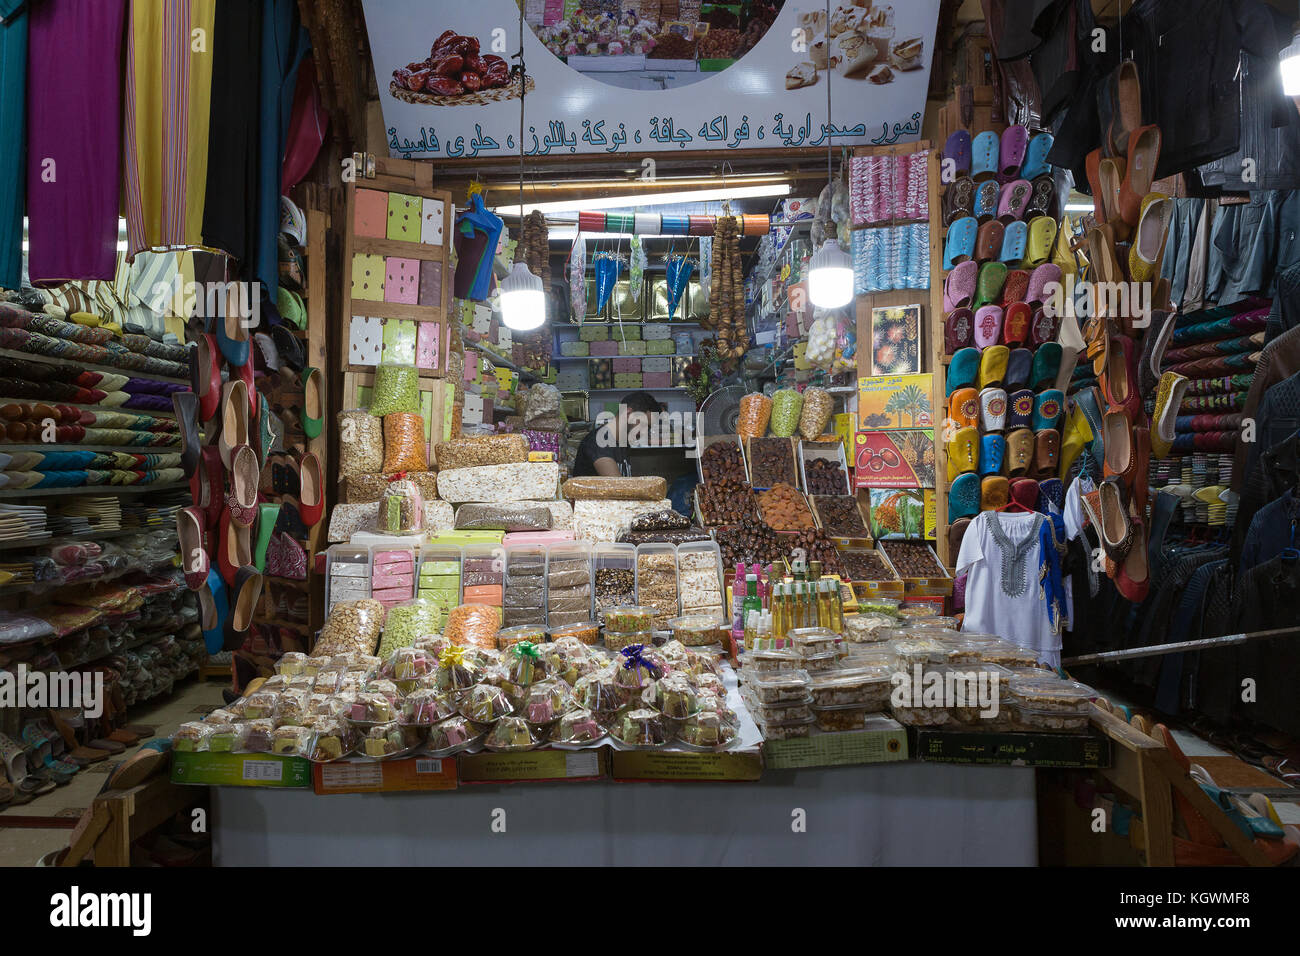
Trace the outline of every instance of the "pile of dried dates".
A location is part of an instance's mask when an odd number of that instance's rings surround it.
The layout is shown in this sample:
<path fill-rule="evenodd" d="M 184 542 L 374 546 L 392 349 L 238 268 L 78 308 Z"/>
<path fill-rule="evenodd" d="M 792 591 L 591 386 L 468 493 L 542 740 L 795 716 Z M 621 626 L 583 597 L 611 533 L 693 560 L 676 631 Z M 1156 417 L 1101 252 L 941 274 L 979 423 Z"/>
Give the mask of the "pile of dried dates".
<path fill-rule="evenodd" d="M 452 30 L 447 30 L 435 41 L 426 60 L 413 62 L 394 71 L 393 80 L 400 87 L 413 92 L 424 92 L 444 96 L 452 96 L 506 86 L 510 78 L 510 67 L 506 60 L 499 56 L 479 53 L 480 46 L 478 38 L 461 35 Z"/>

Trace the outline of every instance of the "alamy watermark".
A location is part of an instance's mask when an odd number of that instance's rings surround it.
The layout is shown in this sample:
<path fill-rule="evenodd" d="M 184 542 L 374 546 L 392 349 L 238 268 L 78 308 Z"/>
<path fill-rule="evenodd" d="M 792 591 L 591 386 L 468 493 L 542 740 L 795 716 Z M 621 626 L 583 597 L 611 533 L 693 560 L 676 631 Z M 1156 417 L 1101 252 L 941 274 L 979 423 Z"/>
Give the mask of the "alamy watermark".
<path fill-rule="evenodd" d="M 667 411 L 642 412 L 630 409 L 621 403 L 617 413 L 603 411 L 596 418 L 596 442 L 600 448 L 686 447 L 687 457 L 697 457 L 696 436 L 699 432 L 697 412 Z"/>
<path fill-rule="evenodd" d="M 87 718 L 96 719 L 104 714 L 104 680 L 102 672 L 49 672 L 29 669 L 24 663 L 19 663 L 14 671 L 0 670 L 0 708 L 32 708 L 36 709 L 65 708 L 83 710 Z"/>
<path fill-rule="evenodd" d="M 1149 326 L 1153 302 L 1153 282 L 1102 282 L 1076 281 L 1074 275 L 1066 275 L 1064 282 L 1049 282 L 1044 285 L 1043 311 L 1050 317 L 1088 318 L 1097 314 L 1115 317 L 1125 316 L 1131 318 L 1133 328 L 1145 328 Z"/>
<path fill-rule="evenodd" d="M 238 316 L 242 328 L 250 329 L 260 326 L 261 283 L 239 281 L 185 282 L 177 272 L 171 281 L 155 283 L 150 292 L 148 306 L 156 313 L 176 315 L 187 318 L 195 313 L 201 302 L 205 316 Z"/>
<path fill-rule="evenodd" d="M 917 662 L 911 672 L 897 670 L 891 677 L 891 703 L 895 708 L 912 709 L 941 709 L 964 708 L 976 711 L 980 719 L 994 719 L 1000 714 L 1000 675 L 984 670 L 941 670 L 927 669 Z"/>

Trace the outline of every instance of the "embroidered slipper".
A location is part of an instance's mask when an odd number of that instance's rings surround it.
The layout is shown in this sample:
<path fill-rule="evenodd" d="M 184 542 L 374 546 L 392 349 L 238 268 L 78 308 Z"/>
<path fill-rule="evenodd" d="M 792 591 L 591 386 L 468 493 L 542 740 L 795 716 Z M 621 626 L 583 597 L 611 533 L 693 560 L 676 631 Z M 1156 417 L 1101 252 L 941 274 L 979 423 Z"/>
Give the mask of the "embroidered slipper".
<path fill-rule="evenodd" d="M 975 183 L 967 176 L 962 176 L 947 187 L 942 201 L 943 217 L 943 223 L 946 227 L 961 218 L 974 216 Z"/>
<path fill-rule="evenodd" d="M 1010 430 L 1031 425 L 1034 402 L 1034 393 L 1025 386 L 1031 357 L 1026 354 L 1022 359 L 1019 353 L 1027 353 L 1028 350 L 1018 349 L 1013 354 L 1014 362 L 1009 362 L 1008 379 L 1006 387 L 1013 390 L 1009 392 L 1007 426 Z M 1024 375 L 1020 374 L 1020 368 L 1015 368 L 1016 376 L 1012 381 L 1012 364 L 1025 368 Z"/>
<path fill-rule="evenodd" d="M 951 521 L 966 517 L 972 518 L 980 512 L 981 484 L 979 476 L 973 472 L 967 472 L 954 479 L 949 487 L 949 512 L 948 516 Z"/>
<path fill-rule="evenodd" d="M 1002 248 L 998 257 L 1001 262 L 1010 265 L 1016 265 L 1024 259 L 1027 251 L 1028 231 L 1028 224 L 1023 221 L 1015 221 L 1005 226 Z"/>
<path fill-rule="evenodd" d="M 953 223 L 948 229 L 946 240 L 943 266 L 945 270 L 953 270 L 956 266 L 969 260 L 974 256 L 978 227 L 974 217 L 966 217 Z"/>
<path fill-rule="evenodd" d="M 977 185 L 974 203 L 974 217 L 981 223 L 988 221 L 996 217 L 1001 194 L 1001 188 L 996 180 L 988 180 Z"/>
<path fill-rule="evenodd" d="M 1027 428 L 1018 428 L 1007 433 L 1007 441 L 1006 458 L 1009 476 L 1023 476 L 1029 471 L 1032 461 L 1035 441 L 1033 433 Z"/>
<path fill-rule="evenodd" d="M 3 762 L 5 773 L 9 780 L 16 784 L 20 783 L 28 774 L 28 761 L 26 752 L 22 745 L 4 734 L 0 734 L 0 758 Z"/>
<path fill-rule="evenodd" d="M 999 171 L 1000 151 L 999 135 L 993 131 L 986 130 L 980 133 L 972 139 L 971 176 L 977 182 L 996 177 Z"/>
<path fill-rule="evenodd" d="M 1039 216 L 1051 216 L 1055 210 L 1057 196 L 1054 180 L 1049 176 L 1042 176 L 1031 181 L 1031 194 L 1025 212 L 1024 219 L 1031 220 Z"/>
<path fill-rule="evenodd" d="M 1048 301 L 1054 299 L 1052 294 L 1059 287 L 1062 279 L 1062 273 L 1059 267 L 1053 263 L 1044 263 L 1037 266 L 1030 275 L 1024 301 L 1032 305 L 1045 305 Z M 1060 316 L 1063 312 L 1062 308 L 1053 308 L 1054 313 Z M 1064 303 L 1055 303 L 1059 305 Z"/>
<path fill-rule="evenodd" d="M 1006 422 L 1007 402 L 1007 392 L 1001 387 L 989 387 L 978 393 L 979 405 L 979 421 L 986 432 L 1000 432 L 1004 427 Z"/>
<path fill-rule="evenodd" d="M 1005 309 L 1015 303 L 1024 303 L 1027 294 L 1030 276 L 1028 271 L 1021 269 L 1014 269 L 1007 272 L 999 304 Z"/>
<path fill-rule="evenodd" d="M 946 382 L 946 395 L 951 396 L 957 389 L 974 386 L 980 364 L 981 354 L 979 350 L 971 347 L 962 349 L 954 354 L 948 368 Z"/>
<path fill-rule="evenodd" d="M 1061 344 L 1054 342 L 1048 342 L 1039 347 L 1034 354 L 1029 384 L 1033 388 L 1042 388 L 1054 384 L 1059 372 L 1063 354 Z"/>
<path fill-rule="evenodd" d="M 972 346 L 974 342 L 974 315 L 969 308 L 960 308 L 948 314 L 944 324 L 945 350 L 947 354 L 952 355 L 961 349 Z"/>
<path fill-rule="evenodd" d="M 998 219 L 1005 224 L 1014 221 L 1023 220 L 1031 197 L 1032 188 L 1029 182 L 1025 180 L 1015 180 L 1003 186 L 1000 195 L 998 207 Z"/>
<path fill-rule="evenodd" d="M 1003 310 L 997 305 L 984 305 L 975 312 L 974 327 L 974 338 L 976 347 L 982 350 L 998 343 L 1003 323 Z"/>
<path fill-rule="evenodd" d="M 947 445 L 948 476 L 951 481 L 961 474 L 975 471 L 978 459 L 979 432 L 974 426 L 967 426 L 958 429 L 953 438 Z"/>
<path fill-rule="evenodd" d="M 1058 473 L 1060 436 L 1055 429 L 1046 429 L 1035 433 L 1034 440 L 1034 470 L 1033 477 L 1038 478 L 1054 477 Z"/>
<path fill-rule="evenodd" d="M 976 292 L 977 282 L 980 266 L 971 260 L 962 263 L 950 272 L 944 282 L 944 312 L 951 312 L 961 308 L 970 307 Z"/>
<path fill-rule="evenodd" d="M 950 420 L 959 429 L 976 425 L 979 419 L 979 404 L 980 394 L 973 388 L 965 387 L 955 390 L 949 399 L 949 407 L 948 416 Z"/>
<path fill-rule="evenodd" d="M 1029 329 L 1029 344 L 1036 348 L 1049 341 L 1056 341 L 1060 326 L 1060 321 L 1055 315 L 1049 315 L 1042 306 L 1033 309 Z"/>
<path fill-rule="evenodd" d="M 997 510 L 1006 506 L 1010 500 L 1010 484 L 1007 478 L 991 474 L 982 478 L 981 485 L 981 510 Z M 1001 441 L 1000 436 L 990 436 L 996 437 Z"/>
<path fill-rule="evenodd" d="M 1052 168 L 1047 161 L 1047 157 L 1054 144 L 1054 136 L 1050 133 L 1037 133 L 1029 140 L 1019 174 L 1023 179 L 1031 180 L 1044 175 L 1051 175 Z"/>
<path fill-rule="evenodd" d="M 1061 391 L 1054 389 L 1047 389 L 1035 397 L 1032 425 L 1035 432 L 1058 427 L 1063 411 L 1064 395 Z"/>
<path fill-rule="evenodd" d="M 1018 301 L 1010 304 L 1005 310 L 1001 336 L 1001 343 L 1013 348 L 1024 345 L 1028 338 L 1032 311 L 1026 303 Z"/>

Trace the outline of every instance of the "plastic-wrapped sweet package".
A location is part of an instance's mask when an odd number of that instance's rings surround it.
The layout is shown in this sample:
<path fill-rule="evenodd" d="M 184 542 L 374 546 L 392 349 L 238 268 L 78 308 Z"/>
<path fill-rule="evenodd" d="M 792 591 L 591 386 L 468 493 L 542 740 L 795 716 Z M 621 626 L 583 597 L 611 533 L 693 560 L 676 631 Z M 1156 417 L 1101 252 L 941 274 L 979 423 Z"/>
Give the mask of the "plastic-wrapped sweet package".
<path fill-rule="evenodd" d="M 629 523 L 629 530 L 633 532 L 683 530 L 691 528 L 691 520 L 686 516 L 674 510 L 670 510 L 652 512 L 633 517 Z"/>
<path fill-rule="evenodd" d="M 772 399 L 761 393 L 749 393 L 741 398 L 737 423 L 737 434 L 743 439 L 761 437 L 766 434 L 773 407 Z"/>
<path fill-rule="evenodd" d="M 540 505 L 472 503 L 461 504 L 456 510 L 455 529 L 460 530 L 497 530 L 511 532 L 552 530 L 553 516 L 550 509 Z"/>
<path fill-rule="evenodd" d="M 575 501 L 595 500 L 642 501 L 655 501 L 664 499 L 667 493 L 667 480 L 659 476 L 627 477 L 583 476 L 571 478 L 565 481 L 561 489 L 563 498 Z"/>
<path fill-rule="evenodd" d="M 587 587 L 590 581 L 590 560 L 583 555 L 566 556 L 560 557 L 551 557 L 547 569 L 547 583 L 552 593 L 557 589 L 580 586 Z"/>
<path fill-rule="evenodd" d="M 378 643 L 385 619 L 385 608 L 379 601 L 371 599 L 337 602 L 331 608 L 312 653 L 314 657 L 330 656 L 350 652 L 372 655 Z"/>
<path fill-rule="evenodd" d="M 420 409 L 419 384 L 419 369 L 414 365 L 381 364 L 375 369 L 370 410 L 371 415 L 381 418 L 395 413 L 419 414 Z"/>
<path fill-rule="evenodd" d="M 411 647 L 417 639 L 437 632 L 440 619 L 440 608 L 434 603 L 420 598 L 392 606 L 388 611 L 377 653 L 379 657 L 387 658 L 400 648 Z"/>
<path fill-rule="evenodd" d="M 382 473 L 359 473 L 346 476 L 344 483 L 343 498 L 343 503 L 350 504 L 362 504 L 380 501 L 387 489 L 389 482 L 389 476 Z"/>
<path fill-rule="evenodd" d="M 535 587 L 522 586 L 512 583 L 505 591 L 503 597 L 503 607 L 508 608 L 537 608 L 542 606 L 545 594 L 545 589 L 539 586 Z"/>
<path fill-rule="evenodd" d="M 526 462 L 480 466 L 440 471 L 438 475 L 438 490 L 441 498 L 452 503 L 478 502 L 485 503 L 554 499 L 559 481 L 559 465 L 554 462 Z"/>
<path fill-rule="evenodd" d="M 525 400 L 523 414 L 525 425 L 534 430 L 555 429 L 563 426 L 565 420 L 561 410 L 561 394 L 555 386 L 538 383 L 528 390 Z"/>
<path fill-rule="evenodd" d="M 833 415 L 834 401 L 831 395 L 824 389 L 810 386 L 803 394 L 803 403 L 798 424 L 799 433 L 805 440 L 814 440 L 823 435 Z"/>
<path fill-rule="evenodd" d="M 661 543 L 680 544 L 699 541 L 711 540 L 713 536 L 704 528 L 692 527 L 683 530 L 663 531 L 629 531 L 618 536 L 618 542 L 637 545 L 648 543 Z"/>
<path fill-rule="evenodd" d="M 438 443 L 435 448 L 435 459 L 439 470 L 449 470 L 476 466 L 527 462 L 530 445 L 524 435 L 518 434 L 507 434 L 464 438 Z"/>
<path fill-rule="evenodd" d="M 389 473 L 404 471 L 426 471 L 428 467 L 423 417 L 418 414 L 399 412 L 384 416 L 385 453 L 383 471 Z"/>
<path fill-rule="evenodd" d="M 454 528 L 455 513 L 454 508 L 449 502 L 438 500 L 429 500 L 426 496 L 424 509 L 426 533 L 450 531 Z"/>
<path fill-rule="evenodd" d="M 456 645 L 470 645 L 482 648 L 496 648 L 497 634 L 501 625 L 500 610 L 494 606 L 479 604 L 465 604 L 451 608 L 443 634 Z"/>
<path fill-rule="evenodd" d="M 795 389 L 785 388 L 776 391 L 772 399 L 772 408 L 770 418 L 770 427 L 773 435 L 784 438 L 791 437 L 799 426 L 803 403 L 803 395 Z"/>
<path fill-rule="evenodd" d="M 339 443 L 339 455 L 338 474 L 344 477 L 378 472 L 383 467 L 384 453 L 384 442 L 382 422 L 368 411 L 363 409 L 348 409 L 338 413 Z"/>
<path fill-rule="evenodd" d="M 380 531 L 390 534 L 418 534 L 424 530 L 424 499 L 418 487 L 412 482 L 402 479 L 391 482 L 380 503 L 379 514 Z"/>
<path fill-rule="evenodd" d="M 667 498 L 653 501 L 576 500 L 573 505 L 573 529 L 578 540 L 601 542 L 614 542 L 634 517 L 641 514 L 671 509 L 671 502 Z"/>

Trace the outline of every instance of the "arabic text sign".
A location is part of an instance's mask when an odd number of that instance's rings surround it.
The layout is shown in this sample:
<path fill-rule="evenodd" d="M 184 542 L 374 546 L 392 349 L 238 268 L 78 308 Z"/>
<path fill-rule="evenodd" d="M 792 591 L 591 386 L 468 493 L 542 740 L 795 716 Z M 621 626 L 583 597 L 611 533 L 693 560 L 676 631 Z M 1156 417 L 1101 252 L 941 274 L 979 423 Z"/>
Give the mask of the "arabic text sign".
<path fill-rule="evenodd" d="M 786 3 L 761 41 L 720 72 L 700 72 L 697 61 L 664 61 L 640 56 L 599 58 L 630 69 L 580 73 L 555 54 L 526 25 L 524 48 L 529 83 L 524 91 L 525 123 L 522 152 L 530 156 L 588 153 L 642 153 L 675 150 L 729 150 L 907 142 L 919 138 L 939 0 L 914 0 L 894 8 L 894 38 L 923 38 L 919 68 L 889 70 L 887 83 L 833 71 L 812 71 L 816 81 L 797 89 L 786 89 L 786 75 L 804 64 L 809 54 L 798 47 L 801 3 Z M 480 0 L 473 4 L 430 4 L 417 0 L 363 0 L 391 154 L 411 158 L 453 158 L 518 155 L 520 92 L 517 77 L 488 72 L 496 86 L 444 83 L 436 71 L 455 69 L 439 42 L 448 30 L 474 44 L 490 72 L 492 56 L 506 60 L 519 48 L 518 7 L 510 0 Z M 826 116 L 826 83 L 831 83 L 833 123 Z"/>

